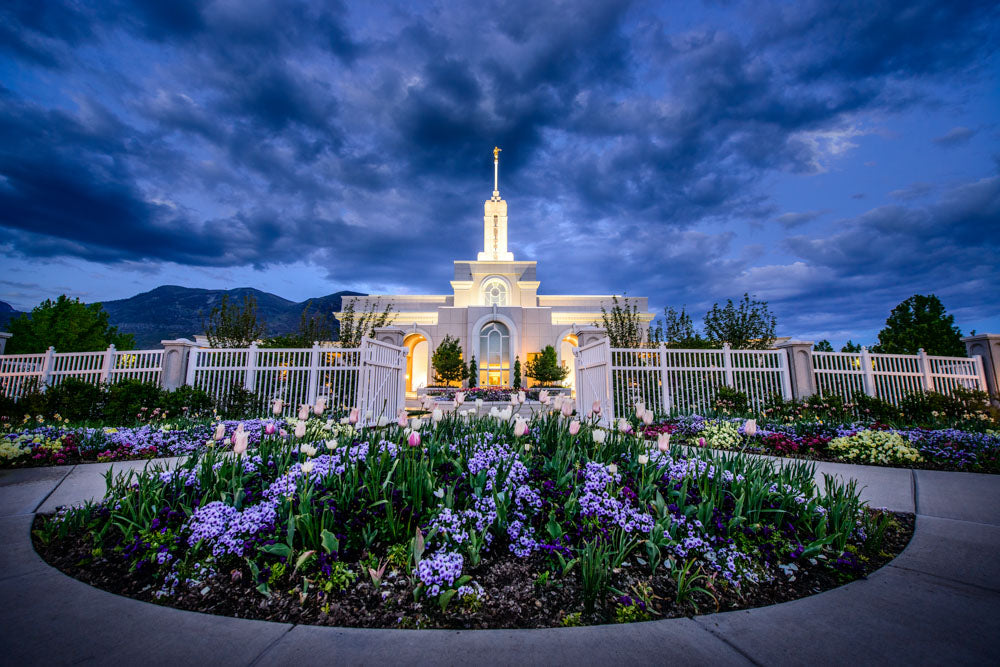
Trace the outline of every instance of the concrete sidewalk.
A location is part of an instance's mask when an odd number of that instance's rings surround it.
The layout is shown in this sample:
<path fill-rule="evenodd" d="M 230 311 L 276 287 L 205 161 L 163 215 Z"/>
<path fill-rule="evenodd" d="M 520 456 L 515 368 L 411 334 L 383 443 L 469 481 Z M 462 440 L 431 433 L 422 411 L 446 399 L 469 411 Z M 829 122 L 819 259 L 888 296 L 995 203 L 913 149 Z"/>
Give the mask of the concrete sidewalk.
<path fill-rule="evenodd" d="M 40 468 L 0 472 L 0 628 L 0 656 L 10 665 L 140 662 L 144 664 L 218 663 L 224 665 L 277 664 L 597 664 L 620 663 L 747 664 L 1000 664 L 1000 558 L 1000 476 L 939 472 L 819 463 L 816 471 L 858 481 L 871 505 L 918 514 L 915 537 L 901 556 L 871 577 L 816 596 L 759 609 L 637 624 L 539 630 L 453 631 L 373 630 L 290 625 L 206 615 L 172 609 L 115 596 L 72 579 L 44 564 L 31 548 L 29 530 L 34 513 L 103 496 L 107 469 L 143 468 L 145 461 L 122 464 L 94 464 L 65 468 Z"/>

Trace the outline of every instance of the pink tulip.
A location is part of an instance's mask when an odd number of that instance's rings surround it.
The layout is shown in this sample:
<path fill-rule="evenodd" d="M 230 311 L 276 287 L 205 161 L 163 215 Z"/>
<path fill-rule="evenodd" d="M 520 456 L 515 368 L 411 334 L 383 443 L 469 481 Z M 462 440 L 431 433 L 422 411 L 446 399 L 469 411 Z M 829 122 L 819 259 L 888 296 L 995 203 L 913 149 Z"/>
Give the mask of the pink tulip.
<path fill-rule="evenodd" d="M 244 453 L 247 449 L 248 445 L 248 434 L 244 432 L 241 432 L 236 435 L 233 450 L 235 454 L 240 454 Z"/>
<path fill-rule="evenodd" d="M 569 400 L 565 400 L 561 407 L 561 414 L 565 417 L 569 417 L 573 414 L 574 408 L 573 403 Z"/>
<path fill-rule="evenodd" d="M 526 400 L 526 395 L 524 391 L 518 391 L 517 394 L 517 400 L 519 404 L 523 404 Z"/>
<path fill-rule="evenodd" d="M 225 436 L 226 427 L 224 423 L 217 424 L 217 426 L 213 436 L 213 439 L 217 441 L 222 440 Z"/>
<path fill-rule="evenodd" d="M 579 433 L 581 425 L 579 420 L 572 420 L 569 425 L 569 432 L 571 436 L 575 436 Z"/>
<path fill-rule="evenodd" d="M 669 451 L 670 445 L 670 439 L 671 437 L 669 433 L 662 433 L 657 435 L 657 446 L 661 452 L 665 452 Z"/>
<path fill-rule="evenodd" d="M 351 408 L 348 420 L 349 424 L 353 425 L 358 423 L 360 415 L 359 408 Z"/>
<path fill-rule="evenodd" d="M 273 403 L 272 411 L 274 415 L 279 415 L 283 412 L 284 403 L 282 399 L 278 399 Z"/>
<path fill-rule="evenodd" d="M 463 404 L 466 396 L 465 392 L 456 392 L 454 400 L 456 407 Z"/>
<path fill-rule="evenodd" d="M 321 397 L 317 399 L 313 409 L 314 414 L 318 416 L 322 415 L 325 410 L 325 397 Z"/>
<path fill-rule="evenodd" d="M 596 415 L 600 415 L 601 411 L 601 406 L 600 401 L 594 401 L 592 405 L 591 412 Z"/>
<path fill-rule="evenodd" d="M 411 431 L 407 438 L 407 443 L 412 447 L 419 447 L 421 444 L 421 437 L 419 431 Z"/>
<path fill-rule="evenodd" d="M 264 426 L 264 431 L 266 435 L 273 435 L 276 431 L 276 427 L 273 422 L 269 422 Z"/>
<path fill-rule="evenodd" d="M 744 431 L 747 436 L 752 437 L 756 434 L 757 430 L 757 424 L 755 419 L 750 419 L 745 422 Z"/>
<path fill-rule="evenodd" d="M 302 404 L 298 412 L 298 418 L 300 421 L 304 421 L 308 419 L 310 410 L 309 409 L 310 406 L 306 404 Z"/>
<path fill-rule="evenodd" d="M 306 430 L 306 424 L 304 421 L 297 423 L 294 430 L 294 434 L 296 438 L 301 438 L 305 436 Z"/>
<path fill-rule="evenodd" d="M 706 441 L 704 437 L 700 437 L 698 440 L 698 445 L 701 447 L 706 447 Z"/>
<path fill-rule="evenodd" d="M 644 425 L 648 426 L 653 423 L 653 413 L 650 411 L 645 411 L 642 416 L 642 420 Z"/>
<path fill-rule="evenodd" d="M 408 419 L 407 414 L 404 410 L 400 410 L 397 419 L 397 423 L 399 427 L 404 428 L 408 425 Z"/>
<path fill-rule="evenodd" d="M 519 437 L 523 436 L 527 433 L 528 429 L 528 425 L 526 421 L 519 419 L 515 421 L 514 430 L 513 430 L 515 437 Z"/>
<path fill-rule="evenodd" d="M 547 390 L 542 390 L 539 394 L 539 402 L 543 405 L 548 405 L 550 401 L 549 395 Z"/>
<path fill-rule="evenodd" d="M 288 433 L 285 429 L 281 429 L 279 432 L 279 436 L 283 438 L 287 437 L 288 435 Z"/>

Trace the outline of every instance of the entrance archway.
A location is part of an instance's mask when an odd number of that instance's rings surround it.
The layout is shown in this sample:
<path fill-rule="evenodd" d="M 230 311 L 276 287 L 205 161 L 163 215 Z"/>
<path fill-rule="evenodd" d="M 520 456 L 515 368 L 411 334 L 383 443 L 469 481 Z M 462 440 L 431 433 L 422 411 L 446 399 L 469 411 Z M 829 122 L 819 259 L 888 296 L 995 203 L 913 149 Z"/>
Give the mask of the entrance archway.
<path fill-rule="evenodd" d="M 578 345 L 578 337 L 570 331 L 563 334 L 558 342 L 558 357 L 560 365 L 568 368 L 569 372 L 565 381 L 569 387 L 574 388 L 575 394 L 575 363 L 573 351 Z"/>
<path fill-rule="evenodd" d="M 511 352 L 510 330 L 503 322 L 491 321 L 484 325 L 479 333 L 479 380 L 480 386 L 509 386 L 510 382 Z"/>
<path fill-rule="evenodd" d="M 418 389 L 428 385 L 430 372 L 429 363 L 430 356 L 428 339 L 422 333 L 411 333 L 404 338 L 404 346 L 408 348 L 406 378 L 406 393 L 414 393 Z"/>

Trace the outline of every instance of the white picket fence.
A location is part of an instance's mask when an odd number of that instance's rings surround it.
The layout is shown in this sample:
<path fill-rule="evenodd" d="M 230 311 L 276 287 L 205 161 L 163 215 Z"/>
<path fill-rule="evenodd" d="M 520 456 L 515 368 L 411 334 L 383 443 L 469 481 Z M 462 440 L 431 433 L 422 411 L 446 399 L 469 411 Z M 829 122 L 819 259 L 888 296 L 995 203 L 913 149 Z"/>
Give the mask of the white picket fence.
<path fill-rule="evenodd" d="M 606 338 L 576 349 L 577 406 L 580 414 L 588 414 L 595 401 L 601 403 L 603 416 L 623 417 L 632 414 L 636 403 L 642 400 L 647 408 L 662 414 L 687 414 L 704 413 L 712 408 L 718 389 L 724 386 L 738 390 L 747 396 L 752 407 L 757 409 L 773 398 L 793 398 L 790 362 L 785 350 L 733 350 L 726 346 L 721 349 L 669 349 L 665 347 L 627 349 L 611 348 Z M 921 391 L 949 393 L 958 387 L 987 390 L 982 358 L 937 357 L 924 354 L 912 355 L 871 354 L 864 348 L 860 354 L 813 352 L 804 373 L 813 375 L 819 396 L 836 395 L 848 400 L 860 392 L 897 404 L 908 394 Z"/>
<path fill-rule="evenodd" d="M 35 387 L 50 387 L 58 385 L 65 378 L 72 377 L 92 384 L 105 383 L 114 383 L 122 379 L 136 379 L 146 382 L 159 383 L 161 379 L 163 350 L 118 351 L 112 344 L 107 350 L 95 352 L 58 353 L 52 348 L 43 354 L 0 355 L 0 394 L 7 397 L 17 399 Z"/>
<path fill-rule="evenodd" d="M 235 386 L 254 393 L 260 412 L 269 411 L 277 399 L 284 401 L 283 415 L 293 416 L 302 404 L 314 404 L 319 396 L 326 397 L 328 406 L 338 410 L 359 406 L 365 424 L 374 423 L 382 416 L 392 419 L 405 400 L 406 349 L 366 337 L 359 348 L 326 347 L 318 345 L 305 349 L 233 348 L 191 348 L 188 353 L 185 383 L 203 390 L 217 400 L 225 398 Z M 104 352 L 58 353 L 51 349 L 42 355 L 0 355 L 0 393 L 16 400 L 33 387 L 52 387 L 68 376 L 93 383 L 116 382 L 123 378 L 133 378 L 148 382 L 162 383 L 163 350 L 116 351 L 113 346 Z"/>
<path fill-rule="evenodd" d="M 958 387 L 986 391 L 987 387 L 982 360 L 979 356 L 968 358 L 930 356 L 921 351 L 918 355 L 873 354 L 863 347 L 860 353 L 813 352 L 812 360 L 818 393 L 822 396 L 835 395 L 847 400 L 857 393 L 863 393 L 896 404 L 908 394 L 923 391 L 949 393 Z"/>

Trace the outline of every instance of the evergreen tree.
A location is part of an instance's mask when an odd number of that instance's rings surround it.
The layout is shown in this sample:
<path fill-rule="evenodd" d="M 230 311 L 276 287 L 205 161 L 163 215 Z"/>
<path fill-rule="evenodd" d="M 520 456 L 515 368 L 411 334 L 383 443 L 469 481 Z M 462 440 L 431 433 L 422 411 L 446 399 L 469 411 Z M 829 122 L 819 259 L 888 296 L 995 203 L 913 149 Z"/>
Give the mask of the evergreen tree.
<path fill-rule="evenodd" d="M 278 335 L 267 339 L 262 343 L 261 347 L 270 348 L 304 348 L 311 347 L 316 341 L 329 341 L 333 339 L 333 318 L 331 313 L 310 312 L 312 304 L 311 299 L 306 305 L 300 316 L 300 321 L 298 329 L 295 333 Z"/>
<path fill-rule="evenodd" d="M 134 349 L 134 336 L 120 333 L 117 328 L 109 325 L 109 316 L 100 303 L 86 304 L 61 294 L 54 302 L 48 299 L 32 310 L 30 314 L 23 313 L 9 322 L 8 330 L 12 335 L 5 350 L 9 354 L 31 354 L 44 352 L 51 346 L 58 352 L 81 352 L 102 350 L 113 344 L 120 350 Z"/>
<path fill-rule="evenodd" d="M 470 359 L 468 374 L 468 388 L 474 388 L 477 386 L 478 378 L 478 369 L 475 356 L 473 355 Z"/>
<path fill-rule="evenodd" d="M 916 354 L 921 347 L 928 355 L 965 357 L 967 353 L 958 327 L 954 325 L 954 316 L 946 314 L 944 306 L 936 296 L 932 295 L 914 295 L 896 306 L 892 311 L 886 321 L 886 326 L 879 332 L 877 344 L 871 348 L 873 352 L 888 354 Z"/>
<path fill-rule="evenodd" d="M 468 370 L 462 359 L 459 341 L 447 334 L 432 356 L 432 364 L 435 370 L 435 382 L 450 384 L 456 382 L 460 383 L 468 376 Z"/>
<path fill-rule="evenodd" d="M 862 345 L 855 343 L 849 339 L 841 349 L 840 351 L 843 353 L 860 353 Z"/>
<path fill-rule="evenodd" d="M 834 352 L 832 345 L 829 340 L 823 339 L 814 345 L 814 351 L 823 352 Z"/>
<path fill-rule="evenodd" d="M 775 339 L 776 319 L 770 312 L 766 302 L 753 299 L 746 293 L 737 305 L 730 298 L 722 309 L 717 302 L 706 315 L 704 320 L 706 336 L 716 344 L 728 343 L 733 349 L 769 349 Z"/>
<path fill-rule="evenodd" d="M 521 365 L 518 356 L 516 356 L 513 370 L 512 387 L 516 389 L 520 389 L 522 385 L 521 369 Z"/>
<path fill-rule="evenodd" d="M 258 319 L 256 298 L 250 294 L 245 295 L 242 307 L 230 304 L 228 294 L 223 294 L 220 304 L 212 309 L 207 319 L 203 319 L 203 326 L 210 346 L 214 348 L 240 348 L 247 347 L 264 336 L 266 331 L 266 324 Z"/>
<path fill-rule="evenodd" d="M 565 379 L 569 372 L 568 368 L 559 365 L 556 352 L 553 346 L 549 345 L 544 348 L 540 354 L 528 361 L 526 375 L 536 380 L 539 384 L 546 385 L 555 384 Z"/>

